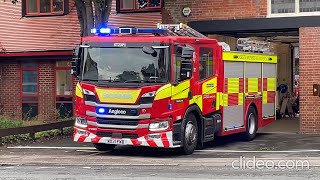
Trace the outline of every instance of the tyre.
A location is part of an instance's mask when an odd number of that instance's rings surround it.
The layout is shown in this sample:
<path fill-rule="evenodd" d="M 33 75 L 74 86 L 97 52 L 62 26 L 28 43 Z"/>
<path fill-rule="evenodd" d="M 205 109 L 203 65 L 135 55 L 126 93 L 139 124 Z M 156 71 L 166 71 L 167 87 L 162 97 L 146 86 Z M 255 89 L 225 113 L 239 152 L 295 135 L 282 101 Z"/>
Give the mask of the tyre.
<path fill-rule="evenodd" d="M 182 125 L 183 129 L 182 130 L 182 134 L 181 139 L 182 147 L 180 148 L 180 152 L 183 154 L 188 155 L 193 153 L 197 146 L 198 138 L 198 127 L 196 118 L 194 114 L 191 113 L 187 115 L 186 119 L 183 120 Z"/>
<path fill-rule="evenodd" d="M 256 135 L 258 128 L 258 122 L 257 113 L 254 107 L 252 106 L 250 106 L 248 110 L 248 111 L 246 119 L 247 124 L 246 126 L 246 130 L 242 135 L 242 139 L 246 141 L 250 141 L 254 139 Z"/>
<path fill-rule="evenodd" d="M 93 143 L 93 144 L 96 149 L 96 150 L 101 151 L 110 151 L 114 149 L 115 147 L 115 145 L 107 144 L 97 143 Z"/>

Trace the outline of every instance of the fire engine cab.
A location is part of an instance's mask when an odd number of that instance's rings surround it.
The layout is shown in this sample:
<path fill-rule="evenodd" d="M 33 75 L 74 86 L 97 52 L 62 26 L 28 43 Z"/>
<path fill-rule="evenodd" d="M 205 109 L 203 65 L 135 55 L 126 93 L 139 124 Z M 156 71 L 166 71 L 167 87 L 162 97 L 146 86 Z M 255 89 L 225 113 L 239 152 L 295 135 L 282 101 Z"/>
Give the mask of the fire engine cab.
<path fill-rule="evenodd" d="M 92 143 L 98 151 L 112 150 L 118 145 L 145 146 L 167 148 L 175 148 L 186 154 L 192 154 L 197 147 L 201 148 L 205 142 L 213 141 L 216 136 L 224 136 L 237 133 L 245 140 L 252 140 L 256 135 L 258 129 L 274 121 L 276 113 L 275 105 L 276 77 L 277 56 L 270 54 L 268 44 L 248 39 L 242 39 L 238 45 L 238 51 L 230 51 L 228 45 L 207 37 L 184 24 L 159 24 L 157 29 L 141 29 L 130 27 L 112 29 L 108 28 L 93 29 L 94 36 L 81 37 L 81 45 L 74 49 L 73 73 L 79 80 L 76 86 L 76 116 L 74 132 L 74 141 Z M 262 51 L 254 54 L 253 51 Z"/>

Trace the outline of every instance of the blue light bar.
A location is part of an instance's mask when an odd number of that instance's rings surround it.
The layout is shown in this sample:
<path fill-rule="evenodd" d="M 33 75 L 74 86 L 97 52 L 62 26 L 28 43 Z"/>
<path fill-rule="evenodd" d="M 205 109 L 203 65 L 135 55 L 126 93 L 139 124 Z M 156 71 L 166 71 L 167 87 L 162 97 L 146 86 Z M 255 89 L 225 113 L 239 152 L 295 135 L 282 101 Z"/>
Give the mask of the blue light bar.
<path fill-rule="evenodd" d="M 161 29 L 154 29 L 140 28 L 142 29 L 137 28 L 133 28 L 129 27 L 131 28 L 117 28 L 113 29 L 109 28 L 91 29 L 91 33 L 93 34 L 102 35 L 121 34 L 163 34 L 167 32 L 167 30 Z"/>
<path fill-rule="evenodd" d="M 106 34 L 110 34 L 111 33 L 111 29 L 109 28 L 101 28 L 100 31 L 100 33 Z"/>

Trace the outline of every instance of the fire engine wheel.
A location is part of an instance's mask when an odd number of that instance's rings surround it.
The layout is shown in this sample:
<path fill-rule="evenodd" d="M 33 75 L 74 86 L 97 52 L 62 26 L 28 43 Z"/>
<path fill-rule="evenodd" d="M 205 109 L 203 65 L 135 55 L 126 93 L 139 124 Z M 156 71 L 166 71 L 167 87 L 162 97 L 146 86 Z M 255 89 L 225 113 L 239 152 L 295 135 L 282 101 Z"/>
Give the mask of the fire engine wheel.
<path fill-rule="evenodd" d="M 93 143 L 94 147 L 99 151 L 110 151 L 114 149 L 115 147 L 115 145 L 109 144 L 95 143 Z"/>
<path fill-rule="evenodd" d="M 258 129 L 257 118 L 257 113 L 254 107 L 252 106 L 250 106 L 247 115 L 247 120 L 246 118 L 247 123 L 246 132 L 243 133 L 243 140 L 248 141 L 250 141 L 254 139 L 256 135 L 256 133 Z"/>
<path fill-rule="evenodd" d="M 182 147 L 180 149 L 181 153 L 187 155 L 192 154 L 196 148 L 198 139 L 198 127 L 196 118 L 194 114 L 188 114 L 186 118 L 182 123 L 183 127 L 183 131 L 181 139 L 182 143 Z"/>

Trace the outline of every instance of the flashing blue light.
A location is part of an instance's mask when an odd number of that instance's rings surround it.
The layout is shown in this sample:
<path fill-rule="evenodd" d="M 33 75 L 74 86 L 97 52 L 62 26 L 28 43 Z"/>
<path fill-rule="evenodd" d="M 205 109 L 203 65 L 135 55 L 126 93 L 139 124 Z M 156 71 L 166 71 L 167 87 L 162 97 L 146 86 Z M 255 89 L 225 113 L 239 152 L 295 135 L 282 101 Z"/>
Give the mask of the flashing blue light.
<path fill-rule="evenodd" d="M 172 104 L 169 104 L 168 107 L 169 110 L 172 110 Z"/>
<path fill-rule="evenodd" d="M 111 29 L 109 28 L 101 28 L 100 31 L 100 33 L 105 34 L 110 34 L 111 33 Z"/>
<path fill-rule="evenodd" d="M 100 108 L 102 107 L 98 108 L 98 113 L 103 114 L 107 111 L 106 110 L 105 108 Z"/>
<path fill-rule="evenodd" d="M 161 29 L 148 29 L 144 28 L 140 29 L 139 28 L 135 28 L 129 27 L 131 28 L 117 28 L 113 29 L 109 28 L 91 29 L 91 33 L 94 34 L 106 35 L 115 34 L 163 34 L 167 32 L 167 30 Z"/>
<path fill-rule="evenodd" d="M 93 28 L 95 29 L 91 29 L 91 33 L 95 34 L 96 32 L 97 34 L 97 29 Z"/>

